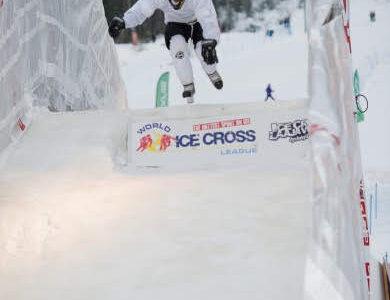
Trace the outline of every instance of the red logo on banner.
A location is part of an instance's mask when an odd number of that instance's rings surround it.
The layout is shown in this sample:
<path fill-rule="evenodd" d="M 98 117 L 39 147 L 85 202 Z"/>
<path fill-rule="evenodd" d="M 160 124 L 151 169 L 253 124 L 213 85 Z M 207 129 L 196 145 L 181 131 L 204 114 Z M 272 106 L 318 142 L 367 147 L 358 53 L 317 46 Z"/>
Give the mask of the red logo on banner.
<path fill-rule="evenodd" d="M 172 142 L 176 140 L 176 138 L 167 134 L 155 134 L 153 137 L 150 133 L 148 135 L 141 137 L 139 141 L 139 145 L 136 151 L 139 152 L 149 151 L 150 152 L 164 152 L 168 150 L 172 145 Z"/>
<path fill-rule="evenodd" d="M 165 151 L 171 146 L 171 141 L 174 141 L 175 139 L 175 138 L 169 135 L 165 134 L 161 136 L 160 143 L 160 151 L 164 152 Z"/>
<path fill-rule="evenodd" d="M 352 52 L 351 38 L 350 33 L 350 17 L 349 4 L 349 0 L 343 0 L 344 10 L 343 18 L 344 24 L 344 29 L 346 40 L 349 46 L 350 52 Z"/>
<path fill-rule="evenodd" d="M 224 128 L 234 127 L 250 125 L 251 123 L 251 119 L 249 118 L 245 118 L 241 119 L 237 119 L 220 121 L 194 125 L 193 128 L 194 131 L 202 131 L 219 129 Z"/>
<path fill-rule="evenodd" d="M 361 213 L 363 221 L 363 247 L 369 250 L 367 250 L 369 253 L 370 239 L 369 228 L 368 223 L 368 219 L 366 203 L 365 195 L 364 184 L 363 180 L 361 180 L 359 193 Z M 365 265 L 365 273 L 369 292 L 370 290 L 370 262 L 366 261 L 364 267 Z"/>
<path fill-rule="evenodd" d="M 370 281 L 370 264 L 371 263 L 367 262 L 365 264 L 365 270 L 367 281 L 368 288 L 369 292 L 371 290 Z"/>

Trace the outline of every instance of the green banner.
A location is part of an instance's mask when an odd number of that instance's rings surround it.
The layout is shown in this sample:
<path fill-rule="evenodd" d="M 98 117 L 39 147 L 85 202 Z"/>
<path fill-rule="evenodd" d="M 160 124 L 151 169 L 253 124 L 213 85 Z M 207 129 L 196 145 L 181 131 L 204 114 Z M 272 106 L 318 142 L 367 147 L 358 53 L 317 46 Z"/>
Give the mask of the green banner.
<path fill-rule="evenodd" d="M 354 81 L 353 83 L 355 96 L 359 95 L 360 93 L 360 78 L 358 70 L 356 70 L 354 74 Z"/>
<path fill-rule="evenodd" d="M 157 85 L 156 96 L 156 108 L 164 107 L 168 107 L 169 105 L 169 80 L 170 74 L 171 73 L 167 72 L 163 74 L 162 74 L 159 80 Z"/>
<path fill-rule="evenodd" d="M 359 105 L 358 100 L 361 90 L 360 89 L 360 76 L 358 70 L 355 70 L 353 81 L 354 94 L 355 94 L 356 99 L 356 103 L 357 107 Z M 365 121 L 365 114 L 359 108 L 358 111 L 356 113 L 356 121 L 359 123 L 361 123 Z"/>
<path fill-rule="evenodd" d="M 356 115 L 356 121 L 359 123 L 361 123 L 365 121 L 365 114 L 361 112 L 357 112 Z"/>

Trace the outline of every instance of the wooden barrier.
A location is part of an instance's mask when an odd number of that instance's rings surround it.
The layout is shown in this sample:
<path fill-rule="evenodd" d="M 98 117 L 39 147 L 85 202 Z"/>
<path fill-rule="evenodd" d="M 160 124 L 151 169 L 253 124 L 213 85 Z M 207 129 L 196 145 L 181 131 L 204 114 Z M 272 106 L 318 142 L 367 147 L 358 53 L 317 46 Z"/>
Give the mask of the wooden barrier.
<path fill-rule="evenodd" d="M 382 276 L 383 281 L 384 295 L 384 300 L 390 300 L 390 264 L 385 261 L 384 261 L 382 265 L 382 272 L 383 278 Z"/>

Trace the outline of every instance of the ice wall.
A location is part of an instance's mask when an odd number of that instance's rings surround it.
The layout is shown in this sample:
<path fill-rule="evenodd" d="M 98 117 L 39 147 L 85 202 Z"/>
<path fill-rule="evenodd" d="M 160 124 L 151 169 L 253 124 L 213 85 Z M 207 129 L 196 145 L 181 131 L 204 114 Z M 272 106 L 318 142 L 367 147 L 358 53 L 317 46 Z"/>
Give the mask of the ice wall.
<path fill-rule="evenodd" d="M 353 300 L 368 299 L 369 295 L 368 289 L 370 282 L 369 257 L 368 253 L 369 239 L 367 221 L 358 132 L 354 114 L 354 102 L 352 83 L 351 38 L 349 32 L 349 0 L 313 0 L 307 2 L 310 54 L 309 63 L 309 76 L 310 98 L 309 113 L 313 161 L 313 204 L 312 202 L 313 218 L 310 254 L 308 258 L 306 278 L 306 299 L 348 299 Z"/>
<path fill-rule="evenodd" d="M 116 108 L 125 107 L 126 103 L 124 86 L 120 78 L 116 51 L 112 40 L 107 33 L 107 24 L 104 13 L 102 2 L 98 0 L 4 0 L 0 6 L 0 151 L 25 130 L 30 120 L 30 113 L 32 106 L 36 105 L 48 107 L 51 111 L 84 110 L 100 108 Z"/>

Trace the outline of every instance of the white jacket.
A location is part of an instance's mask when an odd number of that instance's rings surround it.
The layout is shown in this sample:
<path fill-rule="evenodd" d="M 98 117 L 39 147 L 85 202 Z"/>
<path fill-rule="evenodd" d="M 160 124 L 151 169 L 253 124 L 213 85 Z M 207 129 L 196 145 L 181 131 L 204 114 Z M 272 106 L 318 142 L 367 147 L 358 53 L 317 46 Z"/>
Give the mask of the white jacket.
<path fill-rule="evenodd" d="M 165 18 L 165 23 L 171 22 L 186 23 L 190 23 L 197 20 L 201 25 L 203 29 L 203 35 L 205 39 L 214 39 L 219 41 L 220 31 L 215 8 L 213 4 L 212 0 L 185 0 L 185 1 L 181 9 L 175 10 L 169 2 L 169 0 L 138 0 L 138 2 L 125 13 L 124 20 L 127 28 L 133 28 L 143 23 L 148 18 L 152 16 L 157 9 L 159 9 L 163 11 Z"/>

